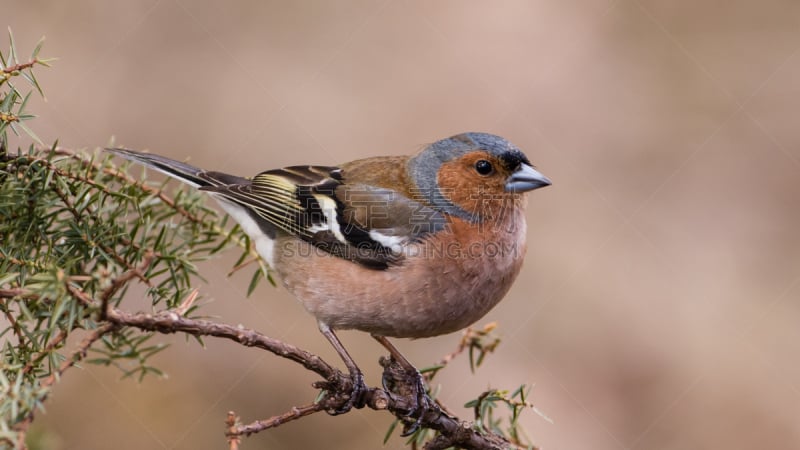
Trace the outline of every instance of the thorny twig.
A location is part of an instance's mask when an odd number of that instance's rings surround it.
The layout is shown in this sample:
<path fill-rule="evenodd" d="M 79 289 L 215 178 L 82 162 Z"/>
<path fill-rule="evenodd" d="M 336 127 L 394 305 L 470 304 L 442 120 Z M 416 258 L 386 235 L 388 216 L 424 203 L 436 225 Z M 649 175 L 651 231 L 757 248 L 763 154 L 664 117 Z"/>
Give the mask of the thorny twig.
<path fill-rule="evenodd" d="M 148 250 L 144 257 L 142 262 L 139 267 L 130 269 L 112 280 L 111 284 L 101 293 L 100 297 L 101 305 L 100 315 L 101 320 L 105 320 L 107 315 L 110 299 L 124 286 L 133 279 L 136 278 L 146 280 L 145 273 L 147 269 L 151 264 L 155 258 L 155 252 Z"/>
<path fill-rule="evenodd" d="M 76 350 L 65 360 L 61 364 L 56 371 L 52 373 L 40 383 L 40 387 L 45 389 L 49 388 L 58 381 L 65 371 L 72 367 L 77 363 L 85 358 L 89 348 L 104 335 L 116 327 L 114 323 L 105 323 L 100 325 L 81 341 Z M 28 429 L 34 418 L 34 411 L 31 411 L 28 415 L 14 425 L 14 429 L 17 433 L 18 440 L 17 445 L 18 448 L 25 448 L 24 442 Z M 44 402 L 47 398 L 47 394 L 39 401 Z"/>

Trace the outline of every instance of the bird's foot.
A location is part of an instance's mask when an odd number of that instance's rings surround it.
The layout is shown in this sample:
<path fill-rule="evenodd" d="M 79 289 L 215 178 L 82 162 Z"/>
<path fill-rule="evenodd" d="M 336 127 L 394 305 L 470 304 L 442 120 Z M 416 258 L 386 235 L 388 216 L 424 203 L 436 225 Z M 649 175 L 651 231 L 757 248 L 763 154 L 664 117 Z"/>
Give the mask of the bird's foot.
<path fill-rule="evenodd" d="M 334 407 L 327 409 L 326 412 L 331 415 L 340 415 L 348 412 L 353 408 L 359 409 L 365 407 L 365 398 L 368 388 L 364 381 L 363 375 L 360 371 L 350 374 L 350 392 L 347 394 L 342 394 L 345 389 L 342 389 L 339 382 L 329 383 L 324 383 L 328 386 L 325 387 L 332 395 Z M 336 389 L 338 387 L 341 389 Z"/>
<path fill-rule="evenodd" d="M 400 436 L 405 437 L 413 435 L 421 426 L 423 417 L 426 412 L 429 408 L 429 401 L 423 377 L 417 369 L 414 369 L 414 385 L 415 401 L 411 409 L 411 413 L 409 417 L 415 416 L 415 420 L 411 425 L 407 424 Z"/>
<path fill-rule="evenodd" d="M 421 426 L 423 417 L 430 408 L 430 399 L 427 394 L 423 376 L 416 368 L 411 367 L 407 368 L 397 363 L 393 358 L 381 362 L 385 369 L 382 378 L 382 384 L 384 389 L 396 403 L 404 403 L 403 416 L 408 419 L 401 436 L 406 437 L 415 433 Z"/>

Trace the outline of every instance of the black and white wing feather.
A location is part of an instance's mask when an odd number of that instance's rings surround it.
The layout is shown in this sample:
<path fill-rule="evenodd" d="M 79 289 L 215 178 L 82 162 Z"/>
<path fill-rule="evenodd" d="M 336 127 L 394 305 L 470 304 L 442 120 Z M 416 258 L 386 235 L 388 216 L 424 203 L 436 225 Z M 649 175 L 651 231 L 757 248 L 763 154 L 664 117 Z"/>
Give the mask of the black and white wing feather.
<path fill-rule="evenodd" d="M 245 184 L 203 187 L 202 189 L 216 194 L 227 200 L 246 207 L 262 220 L 284 232 L 298 237 L 329 253 L 373 269 L 385 269 L 401 260 L 405 245 L 418 240 L 429 233 L 444 229 L 447 221 L 441 214 L 392 190 L 357 184 L 348 184 L 341 168 L 328 166 L 294 166 L 261 173 Z"/>

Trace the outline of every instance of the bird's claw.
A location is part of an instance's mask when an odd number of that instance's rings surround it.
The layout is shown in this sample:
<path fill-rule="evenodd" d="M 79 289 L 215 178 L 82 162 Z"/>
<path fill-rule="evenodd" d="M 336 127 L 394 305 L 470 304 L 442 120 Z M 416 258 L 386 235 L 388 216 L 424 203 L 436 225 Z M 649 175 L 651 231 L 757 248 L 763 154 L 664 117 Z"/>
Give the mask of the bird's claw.
<path fill-rule="evenodd" d="M 414 390 L 406 398 L 412 400 L 403 416 L 406 418 L 413 419 L 413 422 L 406 424 L 400 437 L 407 437 L 418 431 L 421 426 L 423 417 L 429 406 L 428 398 L 423 378 L 421 374 L 418 370 L 414 369 L 413 375 L 407 370 L 403 370 L 410 376 L 405 380 L 410 381 L 409 385 Z M 397 381 L 388 379 L 386 371 L 382 378 L 382 384 L 383 388 L 393 399 L 397 398 L 393 391 L 392 385 Z M 413 376 L 413 381 L 409 380 Z"/>
<path fill-rule="evenodd" d="M 428 398 L 423 378 L 421 374 L 418 370 L 415 370 L 414 391 L 414 402 L 409 409 L 409 413 L 406 417 L 415 417 L 414 422 L 406 425 L 401 434 L 401 437 L 407 437 L 413 435 L 421 426 L 423 417 L 428 408 Z"/>
<path fill-rule="evenodd" d="M 349 412 L 353 407 L 358 408 L 364 407 L 365 403 L 365 394 L 368 389 L 364 381 L 363 374 L 360 372 L 350 373 L 350 378 L 352 386 L 352 389 L 346 402 L 339 407 L 326 411 L 331 415 L 340 415 Z"/>

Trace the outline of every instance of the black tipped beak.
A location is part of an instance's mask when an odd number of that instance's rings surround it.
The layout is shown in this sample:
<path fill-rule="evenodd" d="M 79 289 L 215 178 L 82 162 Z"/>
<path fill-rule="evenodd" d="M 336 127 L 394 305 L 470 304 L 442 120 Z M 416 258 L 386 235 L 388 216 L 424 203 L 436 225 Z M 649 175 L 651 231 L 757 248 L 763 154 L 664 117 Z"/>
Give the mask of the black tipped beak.
<path fill-rule="evenodd" d="M 508 179 L 505 185 L 505 190 L 509 192 L 525 192 L 547 186 L 552 184 L 550 180 L 532 167 L 523 163 L 519 167 L 516 171 L 514 171 Z"/>

